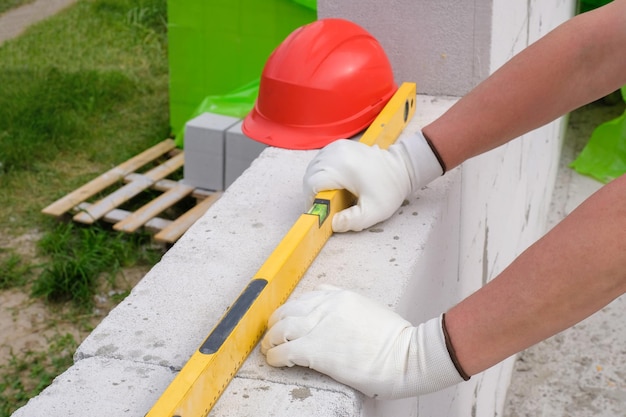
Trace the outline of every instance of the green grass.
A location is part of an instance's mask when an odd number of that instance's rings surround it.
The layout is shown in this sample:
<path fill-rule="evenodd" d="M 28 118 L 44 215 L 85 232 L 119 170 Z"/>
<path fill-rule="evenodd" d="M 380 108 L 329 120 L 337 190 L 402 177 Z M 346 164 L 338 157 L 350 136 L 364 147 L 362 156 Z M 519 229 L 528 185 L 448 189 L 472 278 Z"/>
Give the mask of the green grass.
<path fill-rule="evenodd" d="M 113 273 L 133 262 L 155 262 L 153 255 L 126 261 L 127 253 L 140 253 L 146 239 L 125 237 L 97 225 L 87 229 L 55 224 L 40 214 L 41 209 L 96 176 L 169 136 L 166 0 L 82 0 L 62 13 L 29 29 L 24 35 L 0 47 L 0 202 L 0 232 L 6 235 L 17 235 L 25 231 L 39 229 L 48 234 L 41 245 L 44 262 L 33 284 L 33 295 L 52 301 L 71 301 L 87 309 L 103 270 Z M 14 256 L 0 258 L 3 276 L 0 280 L 0 288 L 25 284 L 17 278 L 35 269 Z"/>
<path fill-rule="evenodd" d="M 31 398 L 39 393 L 52 382 L 55 377 L 67 369 L 72 363 L 72 356 L 78 344 L 71 334 L 57 334 L 48 341 L 48 348 L 44 353 L 30 350 L 23 353 L 12 354 L 10 361 L 6 364 L 0 365 L 0 417 L 9 417 L 13 411 L 23 405 Z"/>
<path fill-rule="evenodd" d="M 43 235 L 34 258 L 26 257 L 13 248 L 0 248 L 0 289 L 21 288 L 56 305 L 69 304 L 71 313 L 65 307 L 59 308 L 62 322 L 73 316 L 77 327 L 86 325 L 81 320 L 90 317 L 95 295 L 106 285 L 115 288 L 125 266 L 154 264 L 162 253 L 153 247 L 147 234 L 122 235 L 101 224 L 85 228 L 41 215 L 41 209 L 102 173 L 170 136 L 168 105 L 167 23 L 166 0 L 79 0 L 76 4 L 57 15 L 28 29 L 23 35 L 0 45 L 0 202 L 0 234 L 6 238 L 34 231 Z M 7 416 L 50 383 L 52 378 L 69 367 L 76 344 L 72 336 L 58 335 L 50 341 L 46 351 L 14 354 L 9 364 L 0 364 L 0 417 Z M 17 6 L 17 0 L 0 0 L 0 9 Z M 117 297 L 117 303 L 129 292 L 126 287 Z"/>
<path fill-rule="evenodd" d="M 4 90 L 0 100 L 0 107 L 11 108 L 11 111 L 0 112 L 0 126 L 7 126 L 2 133 L 2 147 L 0 153 L 3 175 L 14 173 L 16 177 L 26 171 L 35 171 L 75 148 L 84 146 L 82 140 L 90 135 L 90 127 L 99 122 L 104 122 L 115 115 L 115 111 L 128 102 L 136 87 L 123 73 L 112 71 L 105 72 L 92 70 L 85 70 L 73 73 L 64 72 L 54 66 L 36 71 L 19 70 L 4 73 Z"/>
<path fill-rule="evenodd" d="M 88 312 L 93 306 L 93 301 L 98 285 L 97 281 L 103 274 L 107 277 L 111 286 L 115 286 L 115 277 L 123 267 L 141 263 L 153 265 L 161 254 L 150 246 L 150 236 L 143 234 L 126 235 L 96 227 L 82 227 L 72 223 L 59 223 L 40 240 L 39 247 L 45 257 L 49 259 L 43 266 L 42 271 L 34 281 L 32 287 L 33 296 L 42 297 L 51 302 L 71 301 L 75 307 Z"/>
<path fill-rule="evenodd" d="M 122 162 L 169 136 L 167 43 L 166 30 L 166 0 L 82 0 L 59 15 L 33 27 L 21 37 L 0 46 L 0 200 L 5 202 L 0 209 L 0 229 L 17 233 L 39 224 L 39 211 L 48 204 L 113 166 Z"/>
<path fill-rule="evenodd" d="M 28 281 L 28 279 L 32 272 L 33 267 L 19 255 L 12 252 L 6 253 L 2 253 L 8 251 L 0 250 L 0 290 L 24 286 Z"/>
<path fill-rule="evenodd" d="M 0 0 L 0 14 L 1 14 L 9 10 L 23 5 L 26 4 L 34 2 L 36 0 Z"/>
<path fill-rule="evenodd" d="M 20 256 L 12 252 L 6 254 L 5 251 L 0 250 L 0 290 L 5 290 L 10 288 L 23 287 L 28 281 L 28 279 L 32 272 L 33 266 L 31 265 Z"/>

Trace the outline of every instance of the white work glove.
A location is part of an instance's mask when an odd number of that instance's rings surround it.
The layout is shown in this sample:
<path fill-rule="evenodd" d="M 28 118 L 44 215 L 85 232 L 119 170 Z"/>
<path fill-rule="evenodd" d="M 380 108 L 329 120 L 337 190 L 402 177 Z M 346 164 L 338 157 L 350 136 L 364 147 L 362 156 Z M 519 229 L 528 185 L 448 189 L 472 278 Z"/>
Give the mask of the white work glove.
<path fill-rule="evenodd" d="M 295 301 L 289 301 L 281 307 L 270 317 L 268 330 L 262 341 L 261 348 L 271 366 L 280 367 L 297 365 L 312 368 L 362 392 L 368 396 L 380 399 L 394 399 L 420 395 L 436 391 L 463 381 L 450 358 L 445 341 L 440 317 L 415 327 L 394 312 L 356 293 L 325 285 L 324 288 L 307 294 Z"/>
<path fill-rule="evenodd" d="M 336 189 L 346 189 L 358 198 L 357 204 L 336 214 L 332 220 L 332 227 L 334 232 L 360 231 L 390 217 L 408 197 L 439 176 L 443 174 L 443 170 L 436 156 L 421 132 L 410 134 L 404 134 L 385 151 L 377 146 L 369 146 L 353 140 L 342 139 L 335 141 L 323 148 L 309 164 L 305 173 L 303 184 L 307 210 L 312 205 L 316 194 L 321 191 Z"/>

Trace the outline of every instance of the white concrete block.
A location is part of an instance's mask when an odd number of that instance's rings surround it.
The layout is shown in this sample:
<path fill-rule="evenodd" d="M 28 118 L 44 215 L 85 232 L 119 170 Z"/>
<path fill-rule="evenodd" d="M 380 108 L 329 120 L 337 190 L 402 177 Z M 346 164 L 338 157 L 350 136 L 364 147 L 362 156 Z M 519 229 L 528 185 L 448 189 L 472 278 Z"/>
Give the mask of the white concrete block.
<path fill-rule="evenodd" d="M 563 22 L 573 16 L 578 2 L 574 0 L 532 1 L 493 0 L 493 8 L 491 20 L 491 38 L 496 40 L 490 43 L 491 68 L 489 72 L 493 72 L 515 55 Z"/>
<path fill-rule="evenodd" d="M 231 127 L 226 131 L 225 150 L 225 178 L 224 189 L 228 188 L 250 165 L 268 145 L 262 143 L 254 140 L 246 136 L 242 131 L 242 120 Z"/>
<path fill-rule="evenodd" d="M 150 410 L 176 374 L 166 367 L 144 364 L 140 362 L 97 357 L 82 360 L 55 379 L 53 383 L 40 394 L 14 413 L 12 417 L 78 417 L 143 416 Z M 251 417 L 275 415 L 277 409 L 285 416 L 304 415 L 309 416 L 348 415 L 355 416 L 360 414 L 362 401 L 360 396 L 347 389 L 336 391 L 321 390 L 300 385 L 286 385 L 272 381 L 237 377 L 229 385 L 209 416 L 226 416 Z"/>
<path fill-rule="evenodd" d="M 479 81 L 489 74 L 492 13 L 492 0 L 480 0 L 469 2 L 458 0 L 440 0 L 436 1 L 420 0 L 387 0 L 383 9 L 374 2 L 365 2 L 358 0 L 325 0 L 318 2 L 318 18 L 339 17 L 356 22 L 369 31 L 382 45 L 392 64 L 396 82 L 416 82 L 419 94 L 458 96 L 464 95 Z"/>
<path fill-rule="evenodd" d="M 240 120 L 236 118 L 210 113 L 205 113 L 187 122 L 185 129 L 185 142 L 184 147 L 185 153 L 184 182 L 195 187 L 211 190 L 224 190 L 224 168 L 226 131 Z"/>
<path fill-rule="evenodd" d="M 317 389 L 303 384 L 286 384 L 260 379 L 252 379 L 236 377 L 231 382 L 209 414 L 209 417 L 231 416 L 244 417 L 278 416 L 359 416 L 362 412 L 362 396 L 349 390 L 331 391 L 324 389 Z"/>
<path fill-rule="evenodd" d="M 178 242 L 135 288 L 132 292 L 92 333 L 80 346 L 75 357 L 78 362 L 94 356 L 139 362 L 179 370 L 204 340 L 226 310 L 305 209 L 300 183 L 307 164 L 317 151 L 292 151 L 268 147 L 212 207 Z M 353 289 L 394 309 L 417 323 L 438 314 L 449 305 L 450 294 L 455 294 L 458 249 L 459 171 L 456 170 L 432 183 L 387 221 L 360 233 L 337 234 L 331 237 L 294 291 L 294 297 L 325 283 Z M 332 398 L 320 397 L 311 416 L 350 415 L 383 415 L 397 403 L 366 402 L 361 395 L 323 375 L 305 368 L 276 369 L 268 366 L 257 347 L 240 370 L 237 377 L 248 380 L 248 393 L 263 394 L 262 387 L 271 382 L 277 384 L 276 391 L 262 398 L 269 403 L 293 398 L 292 391 L 296 386 L 304 392 L 321 393 Z M 417 113 L 404 134 L 410 134 L 449 107 L 453 101 L 420 96 L 417 101 Z M 240 395 L 223 395 L 213 415 L 233 415 L 228 410 L 238 409 L 244 402 Z M 408 417 L 417 411 L 416 399 L 411 399 L 412 406 L 402 408 Z M 275 407 L 275 416 L 291 416 L 289 409 Z M 448 281 L 443 284 L 437 279 L 444 275 Z"/>
<path fill-rule="evenodd" d="M 74 415 L 72 406 L 89 415 L 100 415 L 94 410 L 107 409 L 111 390 L 117 378 L 129 386 L 139 387 L 137 393 L 123 399 L 111 409 L 139 411 L 133 415 L 142 415 L 184 365 L 304 210 L 301 182 L 306 166 L 317 151 L 292 151 L 270 147 L 265 150 L 211 208 L 178 242 L 132 291 L 80 345 L 75 355 L 76 364 L 66 373 L 72 378 L 61 379 L 16 415 Z M 484 276 L 486 265 L 497 270 L 491 262 L 493 243 L 478 239 L 482 222 L 470 221 L 484 200 L 473 192 L 493 184 L 494 176 L 486 170 L 483 177 L 469 164 L 471 192 L 464 197 L 461 188 L 465 182 L 466 167 L 458 168 L 431 183 L 386 221 L 359 233 L 336 234 L 331 237 L 295 289 L 293 296 L 298 296 L 325 282 L 357 291 L 393 309 L 416 324 L 441 313 L 491 277 Z M 210 414 L 215 417 L 233 415 L 272 415 L 284 417 L 305 413 L 312 416 L 343 415 L 416 417 L 422 416 L 464 415 L 470 403 L 480 404 L 480 410 L 497 408 L 504 391 L 495 392 L 494 387 L 506 386 L 512 362 L 497 366 L 467 383 L 416 399 L 387 402 L 369 400 L 351 389 L 307 368 L 276 369 L 268 366 L 257 346 L 245 362 Z M 443 113 L 456 100 L 417 96 L 416 113 L 403 134 L 410 135 Z M 513 169 L 497 177 L 514 196 L 504 193 L 505 200 L 526 199 L 524 188 L 510 186 L 521 169 Z M 474 224 L 476 230 L 479 249 L 475 251 L 463 233 Z M 465 258 L 475 252 L 489 257 L 471 268 Z M 137 367 L 147 370 L 156 385 L 147 385 Z M 529 173 L 550 161 L 530 160 Z M 510 148 L 516 154 L 529 147 L 524 143 Z M 77 396 L 82 397 L 83 405 L 74 406 Z M 104 393 L 100 396 L 85 395 L 85 391 Z M 87 382 L 79 375 L 96 375 Z M 513 157 L 510 163 L 526 159 Z M 462 219 L 471 222 L 463 228 Z M 519 218 L 526 221 L 523 209 Z"/>
<path fill-rule="evenodd" d="M 51 385 L 12 415 L 14 417 L 76 417 L 144 416 L 175 374 L 167 368 L 131 361 L 116 360 L 108 358 L 90 358 L 77 363 L 55 379 Z"/>

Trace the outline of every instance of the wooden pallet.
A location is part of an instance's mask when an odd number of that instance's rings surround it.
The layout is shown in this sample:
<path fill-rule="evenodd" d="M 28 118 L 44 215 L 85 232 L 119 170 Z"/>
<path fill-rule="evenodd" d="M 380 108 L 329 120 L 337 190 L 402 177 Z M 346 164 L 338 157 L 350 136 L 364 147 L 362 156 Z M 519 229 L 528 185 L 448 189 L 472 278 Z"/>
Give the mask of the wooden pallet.
<path fill-rule="evenodd" d="M 167 139 L 99 176 L 76 190 L 58 200 L 42 210 L 44 214 L 60 217 L 71 211 L 74 221 L 86 224 L 92 224 L 97 221 L 102 220 L 112 223 L 115 230 L 131 233 L 143 228 L 155 232 L 154 240 L 164 243 L 174 243 L 220 197 L 222 192 L 212 192 L 193 187 L 167 177 L 184 166 L 184 152 L 176 150 L 174 140 Z M 193 207 L 174 220 L 157 217 L 162 213 L 189 195 L 198 201 Z M 163 192 L 159 196 L 133 212 L 119 208 L 124 204 L 149 189 Z M 115 185 L 120 185 L 117 189 L 98 201 L 88 202 L 90 198 Z M 165 161 L 142 173 L 135 172 L 146 165 L 162 159 Z"/>

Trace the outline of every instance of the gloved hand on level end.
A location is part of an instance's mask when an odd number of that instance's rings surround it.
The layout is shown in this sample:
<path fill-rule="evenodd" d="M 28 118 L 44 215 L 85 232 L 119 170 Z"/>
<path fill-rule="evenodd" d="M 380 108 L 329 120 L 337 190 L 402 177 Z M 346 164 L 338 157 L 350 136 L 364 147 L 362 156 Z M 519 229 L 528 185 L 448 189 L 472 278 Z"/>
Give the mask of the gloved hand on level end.
<path fill-rule="evenodd" d="M 393 399 L 420 395 L 436 391 L 463 381 L 449 356 L 442 328 L 442 317 L 436 318 L 415 327 L 394 312 L 356 293 L 328 286 L 307 294 L 295 301 L 289 301 L 274 312 L 269 321 L 269 329 L 262 341 L 261 348 L 269 364 L 278 367 L 298 365 L 314 369 L 371 397 L 382 399 Z"/>
<path fill-rule="evenodd" d="M 340 139 L 324 147 L 310 163 L 305 173 L 303 184 L 307 210 L 312 205 L 315 195 L 320 191 L 336 189 L 346 189 L 358 198 L 357 204 L 336 214 L 331 222 L 334 232 L 360 231 L 390 217 L 402 204 L 405 199 L 442 174 L 443 170 L 436 156 L 421 132 L 416 133 L 401 135 L 399 140 L 386 150 L 381 149 L 377 146 L 369 146 L 353 140 Z"/>

